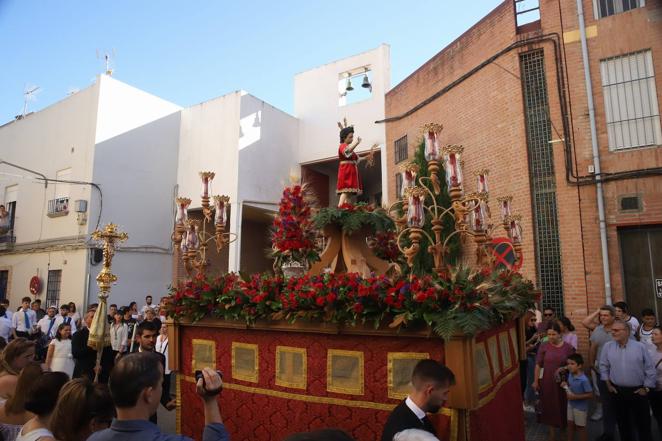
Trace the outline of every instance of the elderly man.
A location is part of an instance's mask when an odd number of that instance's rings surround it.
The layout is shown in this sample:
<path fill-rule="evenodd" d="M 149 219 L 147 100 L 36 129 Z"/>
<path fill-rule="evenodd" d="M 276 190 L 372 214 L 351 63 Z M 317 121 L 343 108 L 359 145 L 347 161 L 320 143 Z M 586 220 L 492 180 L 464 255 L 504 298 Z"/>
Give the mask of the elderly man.
<path fill-rule="evenodd" d="M 617 318 L 611 326 L 612 341 L 605 343 L 600 356 L 600 369 L 601 379 L 606 382 L 613 408 L 615 413 L 621 439 L 626 440 L 637 439 L 641 441 L 652 441 L 650 414 L 647 396 L 650 388 L 656 388 L 656 369 L 644 344 L 630 338 L 631 327 L 625 322 Z"/>
<path fill-rule="evenodd" d="M 74 378 L 86 376 L 93 381 L 97 369 L 96 367 L 97 351 L 88 346 L 89 331 L 94 315 L 94 311 L 88 311 L 84 317 L 85 327 L 74 334 L 72 338 L 72 354 L 75 361 L 75 366 L 73 376 Z M 114 363 L 114 359 L 111 347 L 106 345 L 103 350 L 101 358 L 99 377 L 99 382 L 103 383 L 107 383 L 109 375 Z"/>

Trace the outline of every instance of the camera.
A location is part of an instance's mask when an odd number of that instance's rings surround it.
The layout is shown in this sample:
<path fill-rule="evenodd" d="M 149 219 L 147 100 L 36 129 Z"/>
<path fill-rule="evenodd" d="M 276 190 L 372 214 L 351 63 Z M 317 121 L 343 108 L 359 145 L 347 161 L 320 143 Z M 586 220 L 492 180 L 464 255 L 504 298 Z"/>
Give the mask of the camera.
<path fill-rule="evenodd" d="M 195 380 L 196 384 L 198 383 L 199 379 L 203 379 L 203 387 L 207 387 L 206 386 L 203 374 L 202 375 L 202 370 L 196 370 L 194 374 L 195 376 Z M 221 377 L 219 378 L 223 379 L 223 375 L 221 371 L 217 369 L 216 373 Z"/>

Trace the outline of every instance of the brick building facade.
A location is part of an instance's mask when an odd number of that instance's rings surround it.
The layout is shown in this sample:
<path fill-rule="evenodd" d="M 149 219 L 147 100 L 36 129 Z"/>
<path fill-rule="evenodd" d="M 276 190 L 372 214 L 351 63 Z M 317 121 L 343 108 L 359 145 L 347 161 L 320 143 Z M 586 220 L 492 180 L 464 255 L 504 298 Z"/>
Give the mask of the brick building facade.
<path fill-rule="evenodd" d="M 520 26 L 514 1 L 507 0 L 386 94 L 386 159 L 389 178 L 387 191 L 389 202 L 395 201 L 400 161 L 411 159 L 421 138 L 420 127 L 427 122 L 443 123 L 442 143 L 464 145 L 465 190 L 475 189 L 474 170 L 490 169 L 490 199 L 495 212 L 497 196 L 513 195 L 513 209 L 523 216 L 524 260 L 522 271 L 543 290 L 543 302 L 560 310 L 576 324 L 588 313 L 607 301 L 603 268 L 589 112 L 576 1 L 540 0 L 537 19 Z M 662 279 L 662 141 L 659 110 L 662 99 L 662 0 L 583 0 L 584 16 L 604 197 L 612 301 L 627 300 L 637 316 L 642 307 L 652 307 L 662 314 L 662 300 L 655 295 L 655 278 Z M 404 143 L 408 146 L 406 155 L 396 149 Z M 582 345 L 586 344 L 585 334 L 580 333 Z"/>

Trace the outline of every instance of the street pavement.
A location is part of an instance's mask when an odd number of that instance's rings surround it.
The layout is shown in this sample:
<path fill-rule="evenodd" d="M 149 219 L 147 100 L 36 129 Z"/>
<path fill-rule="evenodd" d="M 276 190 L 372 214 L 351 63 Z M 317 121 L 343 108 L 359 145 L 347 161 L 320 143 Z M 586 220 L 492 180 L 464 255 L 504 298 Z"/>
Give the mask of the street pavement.
<path fill-rule="evenodd" d="M 549 431 L 548 426 L 540 424 L 536 421 L 536 416 L 534 412 L 524 412 L 525 424 L 525 437 L 526 441 L 548 441 Z M 592 441 L 602 434 L 602 421 L 593 421 L 589 419 L 588 424 L 588 439 Z M 557 433 L 556 439 L 560 441 L 566 441 L 566 433 L 564 432 L 559 437 Z"/>

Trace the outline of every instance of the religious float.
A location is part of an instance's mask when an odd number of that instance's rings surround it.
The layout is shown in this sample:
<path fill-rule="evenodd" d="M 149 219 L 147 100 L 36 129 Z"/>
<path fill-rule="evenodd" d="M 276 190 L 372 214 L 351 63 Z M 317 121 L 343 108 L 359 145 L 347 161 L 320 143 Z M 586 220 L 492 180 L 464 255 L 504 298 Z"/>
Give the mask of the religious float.
<path fill-rule="evenodd" d="M 440 146 L 441 125 L 424 125 L 416 160 L 403 165 L 404 183 L 400 200 L 387 209 L 353 202 L 352 195 L 361 191 L 358 163 L 361 159 L 354 153 L 353 128 L 340 124 L 339 207 L 314 207 L 304 185 L 295 184 L 284 190 L 272 232 L 274 272 L 259 274 L 214 274 L 206 256 L 208 243 L 220 250 L 235 238 L 225 231 L 228 197 L 209 195 L 209 183 L 214 173 L 201 172 L 203 219 L 188 218 L 190 199 L 179 198 L 173 238 L 188 276 L 175 281 L 169 299 L 170 367 L 177 371 L 177 430 L 199 440 L 204 423 L 202 407 L 195 394 L 194 372 L 207 366 L 223 371 L 222 415 L 233 440 L 281 440 L 291 433 L 329 427 L 342 428 L 358 441 L 378 440 L 390 411 L 408 394 L 412 369 L 419 359 L 432 358 L 449 365 L 458 379 L 445 406 L 433 419 L 440 440 L 525 440 L 518 363 L 525 356 L 520 318 L 537 297 L 531 282 L 494 260 L 492 234 L 497 227 L 504 228 L 516 265 L 521 256 L 520 217 L 511 214 L 510 197 L 498 198 L 502 220 L 493 225 L 489 209 L 487 170 L 477 172 L 475 192 L 467 192 L 461 165 L 462 146 Z"/>

